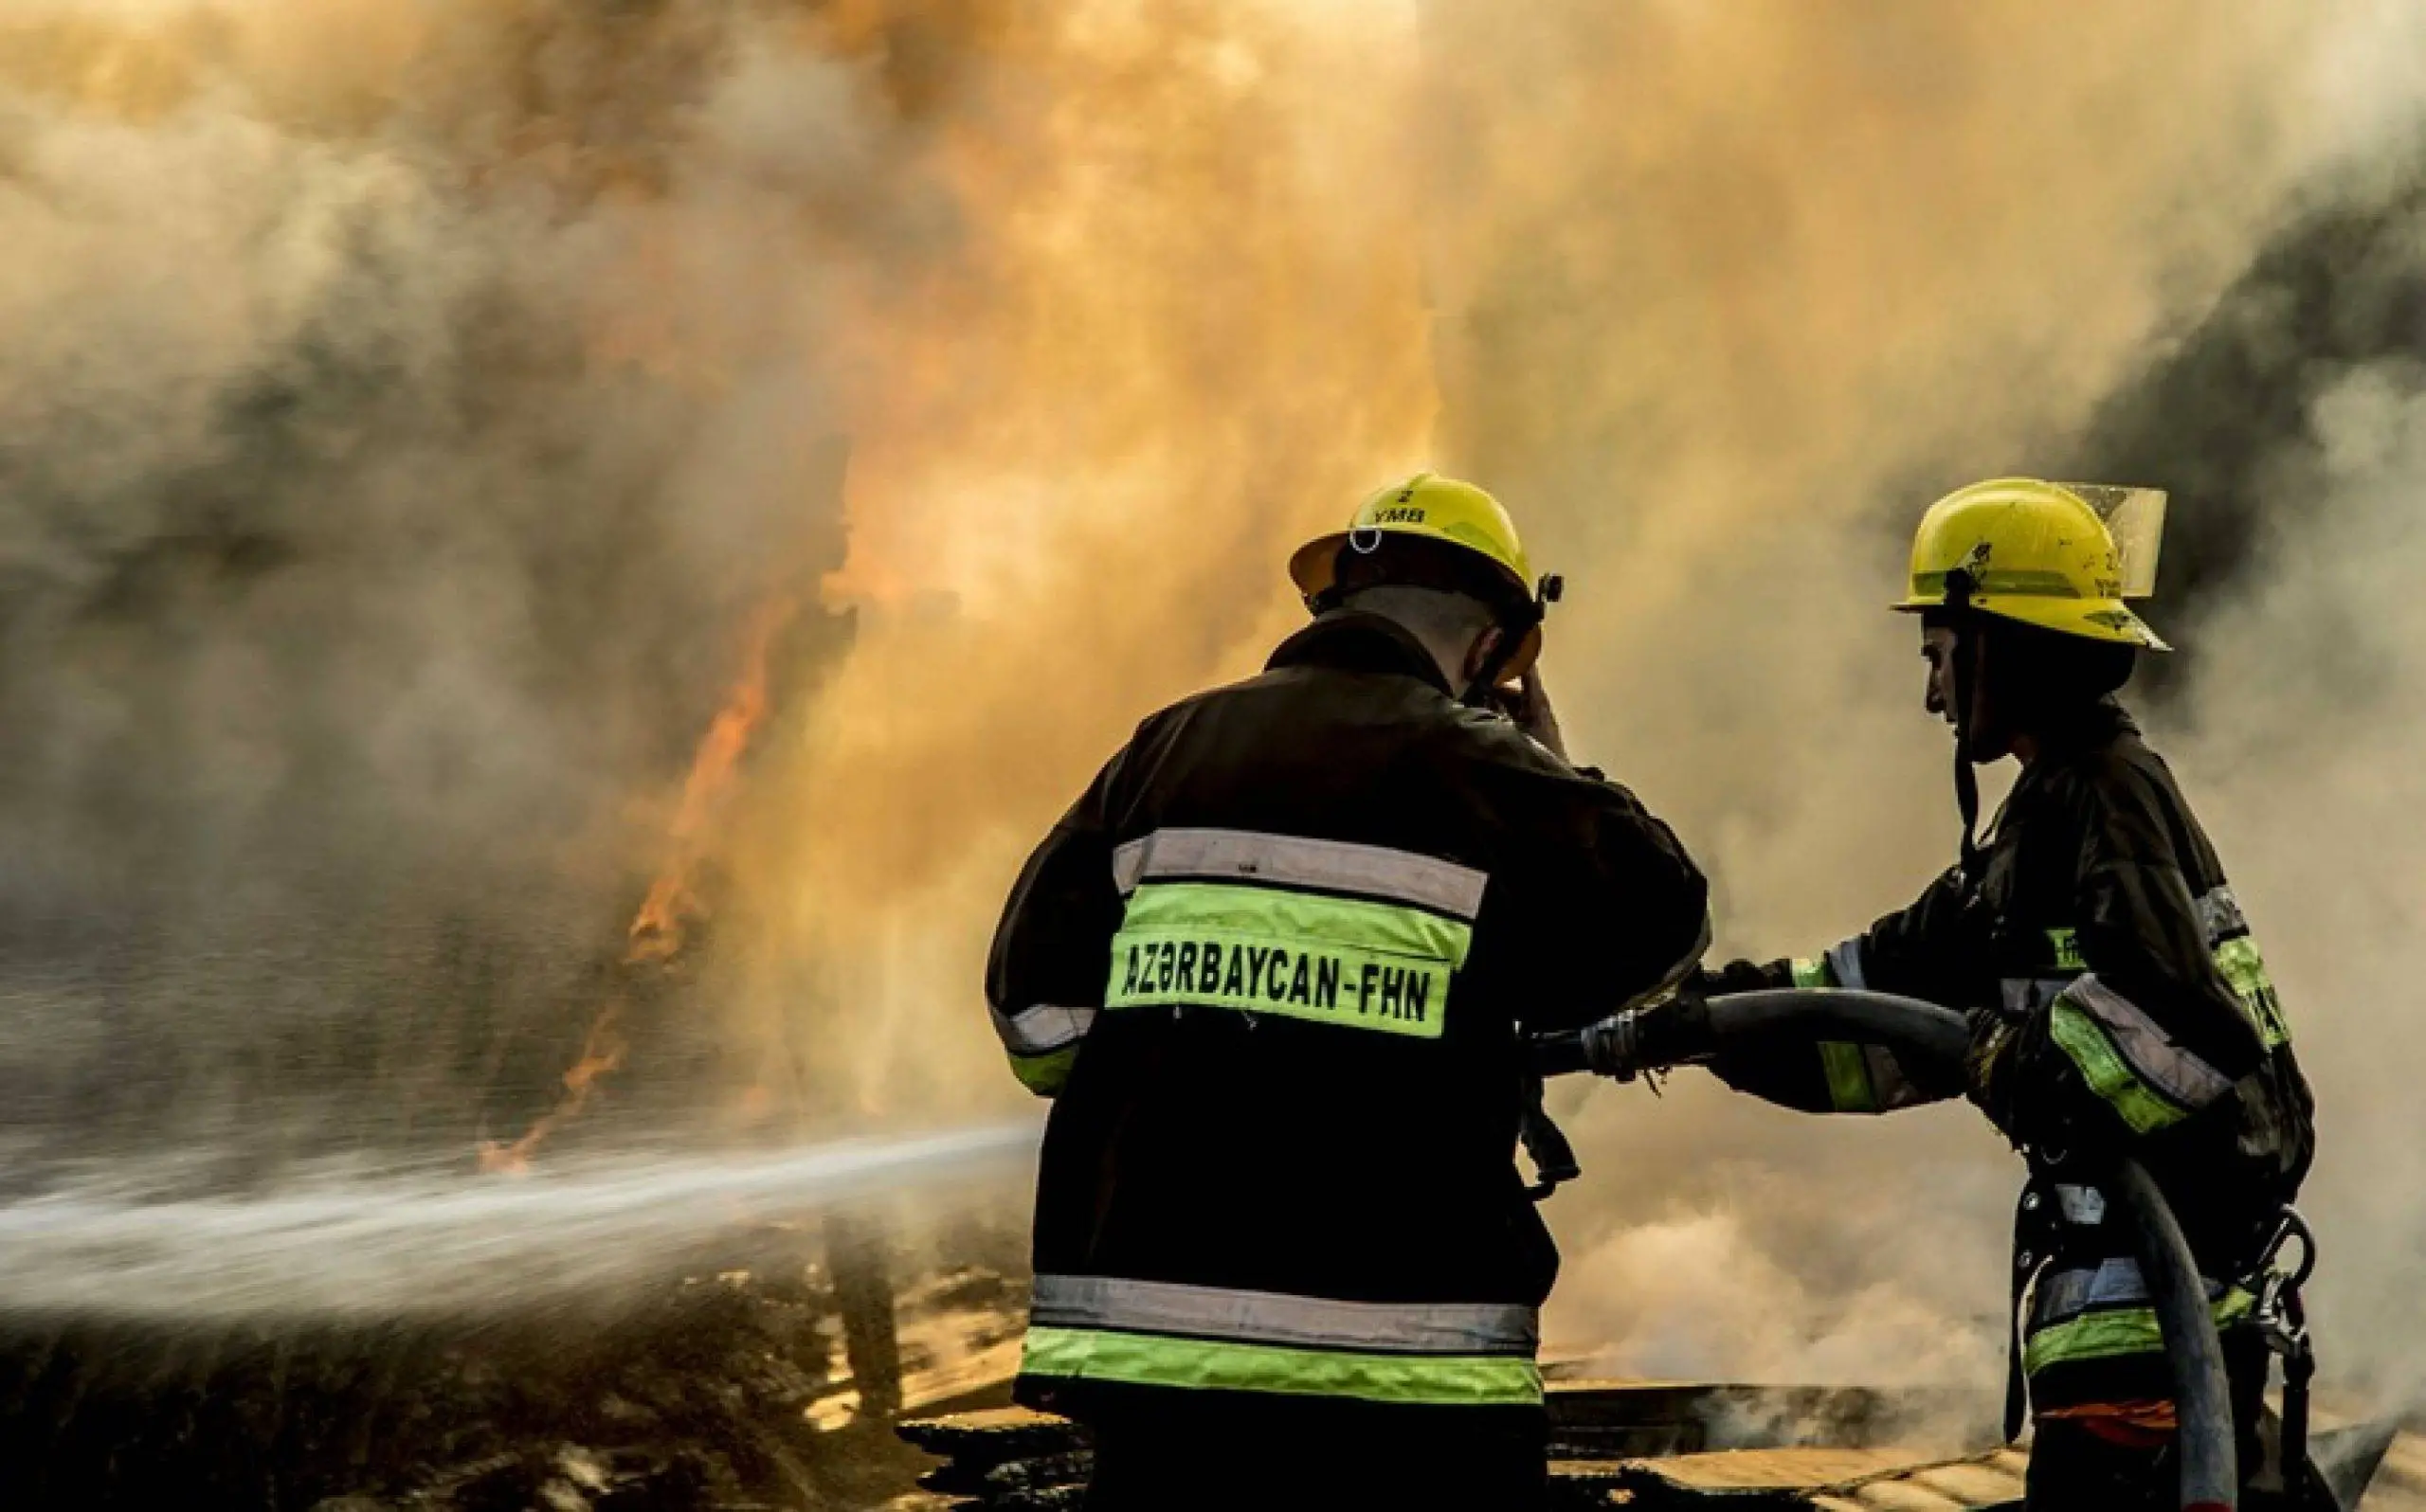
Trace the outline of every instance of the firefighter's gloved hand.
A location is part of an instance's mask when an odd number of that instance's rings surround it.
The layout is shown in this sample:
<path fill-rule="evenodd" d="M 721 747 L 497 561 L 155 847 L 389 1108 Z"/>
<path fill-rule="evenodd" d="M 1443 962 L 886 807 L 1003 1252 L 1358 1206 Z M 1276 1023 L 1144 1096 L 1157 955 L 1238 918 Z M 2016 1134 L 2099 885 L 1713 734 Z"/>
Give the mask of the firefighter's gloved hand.
<path fill-rule="evenodd" d="M 2100 1158 L 2126 1150 L 2134 1138 L 2109 1104 L 2091 1090 L 2073 1061 L 2054 1040 L 2045 1011 L 2016 1018 L 1986 1008 L 1971 1013 L 1971 1047 L 1964 1059 L 1968 1097 L 2016 1146 L 2046 1156 L 2058 1154 Z"/>
<path fill-rule="evenodd" d="M 1965 1094 L 1986 1115 L 1991 1123 L 2010 1138 L 2018 1138 L 2013 1116 L 2013 1096 L 2016 1024 L 1993 1009 L 1977 1009 L 1970 1013 L 1970 1044 L 1964 1058 Z"/>
<path fill-rule="evenodd" d="M 1687 978 L 1680 992 L 1704 999 L 1791 985 L 1790 972 L 1740 958 L 1715 969 L 1698 967 Z"/>

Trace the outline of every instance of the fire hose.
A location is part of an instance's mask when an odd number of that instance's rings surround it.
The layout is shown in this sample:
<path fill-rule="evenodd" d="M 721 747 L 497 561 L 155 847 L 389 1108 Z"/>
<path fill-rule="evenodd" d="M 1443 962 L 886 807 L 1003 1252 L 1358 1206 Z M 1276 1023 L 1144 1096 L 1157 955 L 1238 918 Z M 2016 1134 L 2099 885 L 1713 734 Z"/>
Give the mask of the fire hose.
<path fill-rule="evenodd" d="M 2180 1505 L 2187 1512 L 2216 1512 L 2239 1506 L 2236 1432 L 2222 1350 L 2199 1269 L 2178 1220 L 2146 1170 L 2128 1156 L 2115 1157 L 2097 1184 L 2126 1217 L 2158 1321 L 2174 1383 L 2179 1424 Z M 1831 989 L 1773 989 L 1713 997 L 1708 1003 L 1712 1042 L 1719 1053 L 1780 1036 L 1815 1041 L 1837 1040 L 1880 1045 L 1913 1063 L 1959 1074 L 1970 1040 L 1963 1014 L 1918 999 L 1868 991 Z M 1586 1071 L 1625 1079 L 1657 1068 L 1643 1058 L 1639 1013 L 1630 1010 L 1578 1031 L 1537 1036 L 1533 1066 L 1544 1076 Z"/>

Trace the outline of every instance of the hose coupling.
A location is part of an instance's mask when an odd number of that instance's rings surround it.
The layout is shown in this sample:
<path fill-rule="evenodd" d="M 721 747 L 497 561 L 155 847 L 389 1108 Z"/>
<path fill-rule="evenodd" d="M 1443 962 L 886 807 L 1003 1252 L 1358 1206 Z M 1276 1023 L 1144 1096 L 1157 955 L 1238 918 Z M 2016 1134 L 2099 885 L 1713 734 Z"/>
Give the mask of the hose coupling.
<path fill-rule="evenodd" d="M 1641 1010 L 1627 1009 L 1589 1025 L 1581 1032 L 1586 1066 L 1593 1073 L 1620 1082 L 1632 1082 L 1647 1068 L 1644 1056 Z"/>

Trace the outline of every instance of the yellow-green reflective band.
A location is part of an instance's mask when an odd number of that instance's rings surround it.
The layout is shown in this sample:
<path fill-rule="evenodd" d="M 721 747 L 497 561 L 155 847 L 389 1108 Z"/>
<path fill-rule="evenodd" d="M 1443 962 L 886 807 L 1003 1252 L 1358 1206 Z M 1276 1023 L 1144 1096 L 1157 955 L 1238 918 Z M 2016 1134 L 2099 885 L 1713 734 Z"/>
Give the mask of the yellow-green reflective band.
<path fill-rule="evenodd" d="M 1992 569 L 1974 574 L 1974 595 L 2008 594 L 2018 596 L 2077 599 L 2084 596 L 2073 581 L 2060 572 L 2033 569 Z M 1922 571 L 1910 575 L 1912 597 L 1943 598 L 1946 591 L 1948 571 Z"/>
<path fill-rule="evenodd" d="M 1827 988 L 1837 986 L 1829 963 L 1823 958 L 1794 958 L 1790 963 L 1794 985 L 1799 988 Z"/>
<path fill-rule="evenodd" d="M 1028 1089 L 1041 1096 L 1056 1096 L 1064 1087 L 1080 1048 L 1079 1044 L 1075 1043 L 1053 1052 L 1036 1055 L 1010 1054 L 1009 1059 L 1014 1073 Z"/>
<path fill-rule="evenodd" d="M 1826 1075 L 1832 1105 L 1836 1112 L 1871 1113 L 1880 1110 L 1863 1047 L 1856 1043 L 1822 1041 L 1818 1046 Z"/>
<path fill-rule="evenodd" d="M 2078 947 L 2076 932 L 2070 928 L 2054 928 L 2046 931 L 2054 966 L 2058 970 L 2077 971 L 2086 969 L 2086 963 Z"/>
<path fill-rule="evenodd" d="M 2135 1132 L 2146 1134 L 2182 1121 L 2189 1113 L 2147 1086 L 2125 1061 L 2102 1026 L 2069 999 L 2058 999 L 2050 1014 L 2050 1035 L 2079 1069 L 2091 1090 L 2108 1102 Z"/>
<path fill-rule="evenodd" d="M 1415 909 L 1255 888 L 1206 884 L 1143 885 L 1131 898 L 1114 941 L 1105 1005 L 1109 1009 L 1152 1004 L 1205 1005 L 1275 1015 L 1437 1039 L 1443 1031 L 1450 979 L 1471 945 L 1472 926 Z"/>
<path fill-rule="evenodd" d="M 2269 1051 L 2280 1047 L 2290 1041 L 2288 1023 L 2254 938 L 2245 935 L 2220 943 L 2213 952 L 2218 969 L 2240 999 Z"/>
<path fill-rule="evenodd" d="M 2127 1307 L 2085 1314 L 2030 1334 L 2024 1347 L 2024 1370 L 2034 1376 L 2054 1365 L 2163 1351 L 2163 1332 L 2152 1307 Z M 2247 1318 L 2254 1307 L 2254 1298 L 2248 1290 L 2235 1287 L 2211 1305 L 2216 1323 L 2220 1329 Z"/>
<path fill-rule="evenodd" d="M 1098 1330 L 1031 1326 L 1024 1341 L 1023 1375 L 1186 1389 L 1353 1398 L 1391 1404 L 1536 1406 L 1544 1399 L 1540 1371 L 1532 1359 L 1504 1357 L 1396 1356 L 1294 1348 Z"/>

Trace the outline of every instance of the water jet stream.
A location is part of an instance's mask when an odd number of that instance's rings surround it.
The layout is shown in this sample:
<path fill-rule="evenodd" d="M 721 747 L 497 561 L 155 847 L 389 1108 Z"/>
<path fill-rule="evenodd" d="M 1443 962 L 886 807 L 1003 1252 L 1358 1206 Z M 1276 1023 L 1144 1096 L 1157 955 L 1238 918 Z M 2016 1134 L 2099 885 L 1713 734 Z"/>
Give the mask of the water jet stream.
<path fill-rule="evenodd" d="M 155 1169 L 99 1169 L 59 1191 L 0 1206 L 0 1316 L 80 1316 L 190 1323 L 430 1317 L 599 1301 L 633 1282 L 661 1277 L 724 1235 L 875 1196 L 931 1191 L 1017 1169 L 1038 1142 L 1035 1125 L 1016 1122 L 914 1137 L 857 1139 L 770 1153 L 630 1154 L 565 1161 L 523 1177 L 473 1176 L 459 1170 L 335 1170 L 256 1195 L 174 1196 Z"/>

